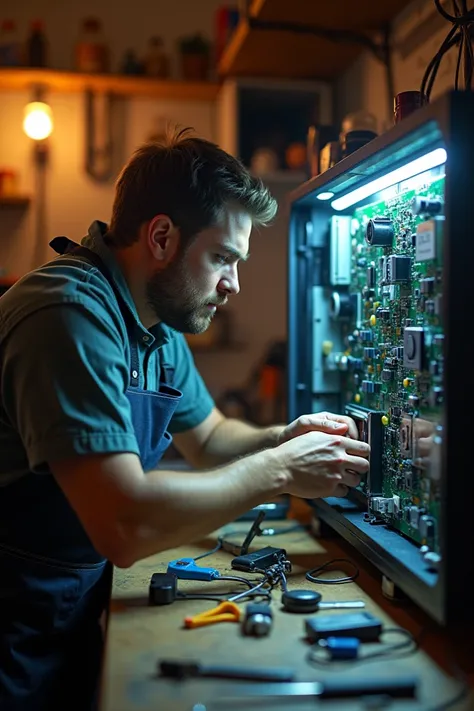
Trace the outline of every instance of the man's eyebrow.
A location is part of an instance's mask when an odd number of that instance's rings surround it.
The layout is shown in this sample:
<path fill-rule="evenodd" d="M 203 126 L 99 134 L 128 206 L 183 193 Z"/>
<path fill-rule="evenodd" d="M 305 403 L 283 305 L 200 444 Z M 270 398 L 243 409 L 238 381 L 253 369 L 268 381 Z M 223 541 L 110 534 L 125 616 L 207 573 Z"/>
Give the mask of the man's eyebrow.
<path fill-rule="evenodd" d="M 220 246 L 226 253 L 232 257 L 237 260 L 247 261 L 250 256 L 248 252 L 245 256 L 238 250 L 234 247 L 226 244 L 221 244 Z"/>

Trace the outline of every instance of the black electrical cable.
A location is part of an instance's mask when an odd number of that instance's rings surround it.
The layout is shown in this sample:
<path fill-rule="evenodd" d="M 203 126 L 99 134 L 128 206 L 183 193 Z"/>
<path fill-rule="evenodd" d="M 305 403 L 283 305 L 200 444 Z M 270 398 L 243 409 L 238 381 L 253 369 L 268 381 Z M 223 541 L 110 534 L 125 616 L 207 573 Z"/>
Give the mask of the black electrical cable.
<path fill-rule="evenodd" d="M 467 6 L 467 0 L 460 0 L 460 5 L 456 0 L 452 0 L 453 15 L 446 11 L 439 0 L 434 0 L 436 8 L 443 18 L 450 22 L 452 26 L 437 52 L 428 65 L 422 80 L 420 90 L 422 95 L 429 101 L 433 87 L 442 59 L 451 48 L 458 44 L 458 52 L 454 82 L 454 88 L 459 90 L 461 65 L 463 69 L 464 88 L 468 90 L 472 89 L 472 79 L 474 71 L 474 51 L 472 45 L 472 35 L 474 28 L 474 8 L 469 10 Z"/>
<path fill-rule="evenodd" d="M 318 567 L 312 569 L 306 573 L 306 579 L 312 583 L 321 584 L 333 584 L 331 585 L 349 583 L 355 581 L 359 574 L 359 570 L 355 563 L 348 559 L 342 558 L 337 558 L 329 561 Z M 353 574 L 338 578 L 318 578 L 317 575 L 322 572 L 325 572 L 331 569 L 339 563 L 349 564 L 354 570 Z"/>
<path fill-rule="evenodd" d="M 333 669 L 339 668 L 339 665 L 354 665 L 360 663 L 377 660 L 388 657 L 392 660 L 406 657 L 415 653 L 418 649 L 417 641 L 409 631 L 403 628 L 386 628 L 381 634 L 378 644 L 382 645 L 381 648 L 361 654 L 356 659 L 338 660 L 333 660 L 328 658 L 326 649 L 322 646 L 317 645 L 313 648 L 311 648 L 307 656 L 307 661 L 312 664 L 323 666 L 329 666 Z M 387 635 L 392 635 L 395 634 L 401 635 L 404 639 L 402 641 L 389 644 L 385 643 L 383 638 Z"/>
<path fill-rule="evenodd" d="M 217 552 L 221 549 L 222 545 L 222 540 L 221 542 L 220 538 L 216 546 L 212 549 L 198 556 L 194 557 L 194 561 L 200 560 L 213 554 Z"/>

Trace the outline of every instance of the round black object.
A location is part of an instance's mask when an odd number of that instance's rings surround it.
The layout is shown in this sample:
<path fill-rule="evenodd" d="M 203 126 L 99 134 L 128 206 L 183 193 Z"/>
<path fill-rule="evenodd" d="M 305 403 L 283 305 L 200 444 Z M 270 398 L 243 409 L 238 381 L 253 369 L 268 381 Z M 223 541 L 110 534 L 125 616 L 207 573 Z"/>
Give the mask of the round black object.
<path fill-rule="evenodd" d="M 281 601 L 285 610 L 289 612 L 308 613 L 317 611 L 320 602 L 322 598 L 321 594 L 316 591 L 301 589 L 285 591 L 282 595 Z"/>
<path fill-rule="evenodd" d="M 394 237 L 394 225 L 391 219 L 382 217 L 378 218 L 370 219 L 367 224 L 365 238 L 367 242 L 370 246 L 378 246 L 387 247 L 392 245 Z"/>

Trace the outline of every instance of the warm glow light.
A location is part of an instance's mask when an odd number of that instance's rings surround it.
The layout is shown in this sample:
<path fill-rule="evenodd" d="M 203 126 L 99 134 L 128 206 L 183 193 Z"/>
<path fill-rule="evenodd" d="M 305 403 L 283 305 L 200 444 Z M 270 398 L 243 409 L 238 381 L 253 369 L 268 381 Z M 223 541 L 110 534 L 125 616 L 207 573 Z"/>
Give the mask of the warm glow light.
<path fill-rule="evenodd" d="M 333 201 L 330 205 L 336 210 L 343 210 L 372 195 L 393 185 L 445 163 L 447 159 L 446 151 L 442 148 L 438 148 L 423 156 L 404 165 L 399 168 L 384 175 L 372 181 Z"/>
<path fill-rule="evenodd" d="M 23 124 L 23 128 L 27 136 L 34 140 L 40 141 L 46 139 L 51 135 L 53 128 L 52 110 L 46 103 L 40 102 L 32 102 L 25 107 L 25 111 Z"/>

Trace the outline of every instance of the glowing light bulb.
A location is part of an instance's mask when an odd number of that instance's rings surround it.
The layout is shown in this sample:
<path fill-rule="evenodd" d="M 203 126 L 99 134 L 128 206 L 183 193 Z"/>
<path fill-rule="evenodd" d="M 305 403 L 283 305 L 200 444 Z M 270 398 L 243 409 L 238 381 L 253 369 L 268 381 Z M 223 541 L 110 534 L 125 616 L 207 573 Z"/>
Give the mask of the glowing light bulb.
<path fill-rule="evenodd" d="M 34 140 L 39 141 L 46 139 L 51 135 L 53 128 L 53 121 L 51 108 L 46 103 L 40 102 L 32 102 L 25 107 L 25 111 L 23 124 L 23 128 L 27 136 Z"/>

